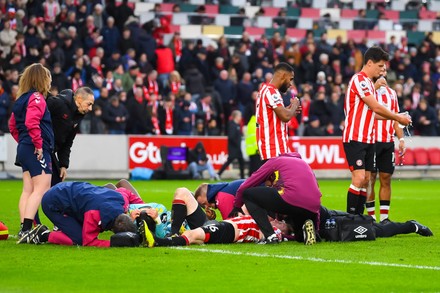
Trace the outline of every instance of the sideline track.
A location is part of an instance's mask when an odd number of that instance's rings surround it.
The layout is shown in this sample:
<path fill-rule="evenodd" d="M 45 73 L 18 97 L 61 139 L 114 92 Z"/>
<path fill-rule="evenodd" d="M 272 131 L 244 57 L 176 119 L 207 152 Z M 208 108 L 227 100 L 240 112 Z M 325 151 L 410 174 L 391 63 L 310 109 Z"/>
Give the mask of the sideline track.
<path fill-rule="evenodd" d="M 440 271 L 440 267 L 438 266 L 411 265 L 407 264 L 403 264 L 389 263 L 379 262 L 357 261 L 343 260 L 333 259 L 328 259 L 308 257 L 297 256 L 281 255 L 274 255 L 262 253 L 246 253 L 233 251 L 214 249 L 199 248 L 181 247 L 170 247 L 170 248 L 178 250 L 197 251 L 210 253 L 223 254 L 236 255 L 251 256 L 265 258 L 272 258 L 285 259 L 305 261 L 327 263 L 357 264 L 364 265 L 384 267 L 393 267 L 410 269 L 431 270 L 436 271 Z"/>

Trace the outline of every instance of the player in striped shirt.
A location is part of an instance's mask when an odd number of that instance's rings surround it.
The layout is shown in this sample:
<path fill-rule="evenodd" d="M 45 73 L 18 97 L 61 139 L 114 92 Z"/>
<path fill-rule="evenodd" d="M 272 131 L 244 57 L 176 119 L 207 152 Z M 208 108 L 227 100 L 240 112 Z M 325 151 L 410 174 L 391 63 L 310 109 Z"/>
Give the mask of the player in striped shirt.
<path fill-rule="evenodd" d="M 369 184 L 371 171 L 373 171 L 374 121 L 376 119 L 387 119 L 394 120 L 405 126 L 411 124 L 411 117 L 392 112 L 376 101 L 376 89 L 387 84 L 384 78 L 379 78 L 374 85 L 372 79 L 380 77 L 381 71 L 385 64 L 389 59 L 389 55 L 379 47 L 373 46 L 368 49 L 364 56 L 364 65 L 361 71 L 353 76 L 349 84 L 346 94 L 344 108 L 345 116 L 345 126 L 343 134 L 343 143 L 347 161 L 352 175 L 351 185 L 350 185 L 347 196 L 347 212 L 355 214 L 362 214 L 364 210 L 364 205 L 366 201 L 366 188 Z"/>
<path fill-rule="evenodd" d="M 391 192 L 391 178 L 395 168 L 394 135 L 396 134 L 399 139 L 399 153 L 402 157 L 405 152 L 404 136 L 403 129 L 399 127 L 397 122 L 390 120 L 375 120 L 375 132 L 374 159 L 374 169 L 371 174 L 370 181 L 370 187 L 367 191 L 367 197 L 366 208 L 369 215 L 376 219 L 375 214 L 375 193 L 374 189 L 377 173 L 379 170 L 380 190 L 379 188 L 380 208 L 380 222 L 387 221 L 390 206 Z M 395 113 L 399 113 L 399 107 L 396 92 L 388 86 L 382 86 L 377 91 L 377 101 L 391 111 Z M 386 64 L 383 68 L 381 76 L 386 77 L 387 73 Z"/>
<path fill-rule="evenodd" d="M 281 62 L 274 69 L 274 73 L 273 78 L 270 83 L 263 83 L 260 88 L 257 100 L 256 109 L 257 128 L 256 133 L 259 152 L 262 160 L 267 160 L 273 157 L 277 157 L 281 154 L 290 152 L 288 145 L 288 140 L 287 123 L 301 111 L 300 100 L 296 97 L 291 99 L 291 104 L 284 108 L 283 99 L 280 93 L 285 93 L 293 84 L 294 74 L 293 69 L 289 64 Z"/>
<path fill-rule="evenodd" d="M 164 238 L 154 238 L 154 244 L 148 243 L 148 247 L 159 246 L 184 246 L 192 244 L 200 244 L 209 243 L 214 244 L 241 243 L 252 242 L 256 243 L 264 239 L 264 236 L 260 229 L 251 216 L 247 215 L 243 215 L 232 218 L 219 222 L 209 223 L 203 226 L 193 230 L 186 230 L 181 236 L 177 236 Z M 292 230 L 290 226 L 284 222 L 273 219 L 270 223 L 273 225 L 274 233 L 278 236 L 280 241 L 282 241 L 282 234 L 288 234 L 292 232 Z M 145 229 L 144 233 L 151 234 L 151 230 Z M 147 239 L 152 239 L 152 236 L 146 237 L 142 236 Z"/>

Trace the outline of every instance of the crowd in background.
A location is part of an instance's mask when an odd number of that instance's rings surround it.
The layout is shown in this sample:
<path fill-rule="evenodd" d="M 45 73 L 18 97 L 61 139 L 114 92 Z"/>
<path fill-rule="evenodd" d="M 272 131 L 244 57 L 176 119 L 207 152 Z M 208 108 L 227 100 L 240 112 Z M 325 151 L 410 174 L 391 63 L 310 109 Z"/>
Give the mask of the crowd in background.
<path fill-rule="evenodd" d="M 164 35 L 170 32 L 170 15 L 160 12 L 160 5 L 155 6 L 156 19 L 141 24 L 126 0 L 118 7 L 114 0 L 61 1 L 49 0 L 8 1 L 0 0 L 1 23 L 0 28 L 0 132 L 8 132 L 7 122 L 17 92 L 19 75 L 27 65 L 37 62 L 44 64 L 52 73 L 51 95 L 68 88 L 75 90 L 83 85 L 93 88 L 96 100 L 93 112 L 81 122 L 80 132 L 86 134 L 225 135 L 230 114 L 234 109 L 242 112 L 244 126 L 255 112 L 255 102 L 260 84 L 271 80 L 274 66 L 279 62 L 288 62 L 295 69 L 295 84 L 284 97 L 287 104 L 293 95 L 301 98 L 302 114 L 289 122 L 289 134 L 304 136 L 341 136 L 344 125 L 343 105 L 346 88 L 352 75 L 361 69 L 363 53 L 367 50 L 367 38 L 356 44 L 351 38 L 345 43 L 339 37 L 334 44 L 329 43 L 325 31 L 317 38 L 311 30 L 303 40 L 294 41 L 275 32 L 273 36 L 263 36 L 253 41 L 245 31 L 239 40 L 222 37 L 207 44 L 200 39 L 182 40 L 177 31 L 169 42 L 164 43 Z M 409 129 L 414 135 L 433 136 L 440 135 L 440 46 L 434 43 L 432 33 L 428 33 L 421 45 L 409 44 L 406 38 L 391 38 L 390 43 L 380 44 L 390 55 L 388 82 L 398 95 L 400 111 L 408 111 L 413 118 L 413 127 Z M 203 8 L 199 17 L 193 21 L 203 21 Z M 173 9 L 180 10 L 177 3 Z"/>

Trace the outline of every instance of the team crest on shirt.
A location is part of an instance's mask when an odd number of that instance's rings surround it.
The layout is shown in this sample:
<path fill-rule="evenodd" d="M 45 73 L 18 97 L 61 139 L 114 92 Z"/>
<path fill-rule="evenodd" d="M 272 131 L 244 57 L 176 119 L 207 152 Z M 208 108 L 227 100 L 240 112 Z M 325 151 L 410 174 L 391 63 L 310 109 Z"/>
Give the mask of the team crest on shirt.
<path fill-rule="evenodd" d="M 356 165 L 360 167 L 361 165 L 362 167 L 362 159 L 361 161 L 360 159 L 356 161 Z"/>
<path fill-rule="evenodd" d="M 277 94 L 273 94 L 272 97 L 273 101 L 276 102 L 283 100 L 282 99 L 282 97 L 281 96 Z"/>

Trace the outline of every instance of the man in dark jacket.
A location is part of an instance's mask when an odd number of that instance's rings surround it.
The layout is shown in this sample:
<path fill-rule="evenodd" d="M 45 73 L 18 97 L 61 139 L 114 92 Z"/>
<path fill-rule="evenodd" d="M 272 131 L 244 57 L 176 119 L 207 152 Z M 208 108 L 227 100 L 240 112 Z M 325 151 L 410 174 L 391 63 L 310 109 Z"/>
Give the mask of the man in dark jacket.
<path fill-rule="evenodd" d="M 52 177 L 52 186 L 66 179 L 69 164 L 71 148 L 79 126 L 80 122 L 88 112 L 92 111 L 92 107 L 94 103 L 94 96 L 92 90 L 87 87 L 82 87 L 77 89 L 75 93 L 69 89 L 61 91 L 57 96 L 52 96 L 47 99 L 47 103 L 51 116 L 55 138 L 55 143 L 54 152 L 52 155 L 52 168 L 53 172 Z"/>
<path fill-rule="evenodd" d="M 219 177 L 223 173 L 226 168 L 236 159 L 237 159 L 239 163 L 240 173 L 240 178 L 244 178 L 244 161 L 242 151 L 241 149 L 242 133 L 240 129 L 240 125 L 242 118 L 242 113 L 238 110 L 234 110 L 231 115 L 231 119 L 228 125 L 228 159 L 223 165 L 218 173 Z"/>

